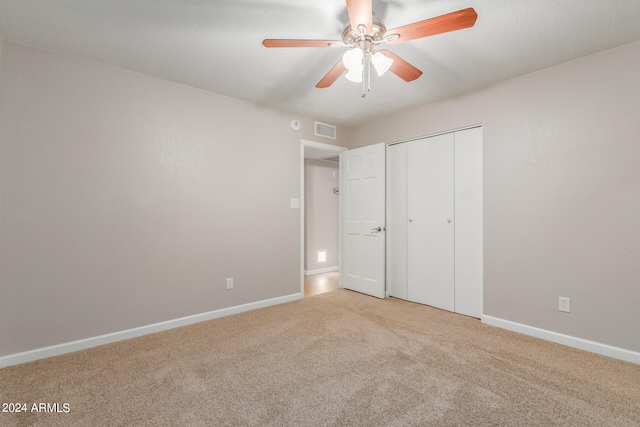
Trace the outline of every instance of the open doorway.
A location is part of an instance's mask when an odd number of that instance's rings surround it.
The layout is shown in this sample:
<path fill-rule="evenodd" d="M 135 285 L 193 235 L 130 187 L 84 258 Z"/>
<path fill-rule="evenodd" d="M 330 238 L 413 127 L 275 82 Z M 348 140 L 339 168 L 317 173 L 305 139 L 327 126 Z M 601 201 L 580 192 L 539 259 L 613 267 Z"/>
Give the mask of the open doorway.
<path fill-rule="evenodd" d="M 301 140 L 301 265 L 300 270 L 301 294 L 307 296 L 333 289 L 339 282 L 340 248 L 339 238 L 340 234 L 339 207 L 339 154 L 347 148 L 306 140 Z M 309 290 L 305 293 L 305 281 Z"/>
<path fill-rule="evenodd" d="M 304 276 L 304 297 L 314 296 L 323 293 L 332 291 L 340 287 L 339 276 L 339 271 L 333 271 L 329 272 Z"/>

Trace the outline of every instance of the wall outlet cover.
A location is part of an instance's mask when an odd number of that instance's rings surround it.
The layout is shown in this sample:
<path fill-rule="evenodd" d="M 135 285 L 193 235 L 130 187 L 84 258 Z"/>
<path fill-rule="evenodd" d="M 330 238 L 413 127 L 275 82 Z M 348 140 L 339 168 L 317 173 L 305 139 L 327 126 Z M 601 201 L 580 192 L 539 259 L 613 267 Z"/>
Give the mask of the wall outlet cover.
<path fill-rule="evenodd" d="M 559 297 L 559 311 L 569 313 L 570 311 L 570 298 L 564 297 Z"/>

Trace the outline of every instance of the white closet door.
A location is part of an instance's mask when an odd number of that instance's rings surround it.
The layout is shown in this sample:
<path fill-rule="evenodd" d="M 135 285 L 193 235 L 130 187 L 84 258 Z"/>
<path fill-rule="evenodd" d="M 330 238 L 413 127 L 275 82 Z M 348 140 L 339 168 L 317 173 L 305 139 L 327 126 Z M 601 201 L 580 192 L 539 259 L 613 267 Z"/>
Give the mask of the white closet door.
<path fill-rule="evenodd" d="M 455 132 L 455 263 L 455 312 L 478 318 L 482 316 L 483 256 L 483 210 L 482 131 L 480 127 Z"/>
<path fill-rule="evenodd" d="M 455 312 L 454 256 L 454 134 L 450 133 L 407 143 L 408 257 L 408 299 L 417 302 Z"/>
<path fill-rule="evenodd" d="M 389 296 L 408 300 L 407 291 L 407 143 L 394 144 L 387 147 L 387 192 L 388 196 L 387 225 L 387 287 Z"/>

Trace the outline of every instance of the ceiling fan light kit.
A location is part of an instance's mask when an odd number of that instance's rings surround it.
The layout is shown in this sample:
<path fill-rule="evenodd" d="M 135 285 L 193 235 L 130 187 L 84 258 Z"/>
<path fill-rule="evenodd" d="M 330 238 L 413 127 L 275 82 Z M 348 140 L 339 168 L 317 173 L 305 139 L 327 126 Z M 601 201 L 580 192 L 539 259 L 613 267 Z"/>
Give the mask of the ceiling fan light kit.
<path fill-rule="evenodd" d="M 382 76 L 391 66 L 394 60 L 384 55 L 382 52 L 377 52 L 372 48 L 373 42 L 370 37 L 363 34 L 360 40 L 354 43 L 355 47 L 345 52 L 342 60 L 347 70 L 346 78 L 352 82 L 363 83 L 363 88 L 362 97 L 365 97 L 371 91 L 370 84 L 370 66 L 373 65 L 378 76 Z"/>
<path fill-rule="evenodd" d="M 383 21 L 374 15 L 372 9 L 372 0 L 346 0 L 347 10 L 350 22 L 344 27 L 341 40 L 264 39 L 263 44 L 267 48 L 298 47 L 347 47 L 352 48 L 343 54 L 343 58 L 316 84 L 316 88 L 327 88 L 346 72 L 346 78 L 351 81 L 363 84 L 362 98 L 371 91 L 370 84 L 371 64 L 379 77 L 389 70 L 407 82 L 413 81 L 423 75 L 421 71 L 403 59 L 386 49 L 376 51 L 375 47 L 383 43 L 394 44 L 471 27 L 476 23 L 477 15 L 473 7 L 417 22 L 388 31 Z"/>

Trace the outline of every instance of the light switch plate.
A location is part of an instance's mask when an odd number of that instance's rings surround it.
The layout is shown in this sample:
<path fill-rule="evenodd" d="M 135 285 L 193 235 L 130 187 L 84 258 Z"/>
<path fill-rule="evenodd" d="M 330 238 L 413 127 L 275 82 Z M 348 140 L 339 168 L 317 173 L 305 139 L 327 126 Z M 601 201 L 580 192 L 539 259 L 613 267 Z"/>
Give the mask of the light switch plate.
<path fill-rule="evenodd" d="M 293 209 L 298 209 L 300 206 L 300 200 L 297 198 L 291 198 L 290 201 L 290 207 Z"/>

